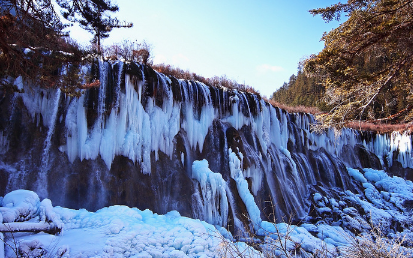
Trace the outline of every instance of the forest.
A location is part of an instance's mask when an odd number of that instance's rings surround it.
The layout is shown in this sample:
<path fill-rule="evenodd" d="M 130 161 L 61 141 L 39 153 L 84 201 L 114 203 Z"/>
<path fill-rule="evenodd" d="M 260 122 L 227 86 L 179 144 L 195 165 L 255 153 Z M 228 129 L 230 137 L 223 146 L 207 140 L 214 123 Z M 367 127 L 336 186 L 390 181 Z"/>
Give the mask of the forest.
<path fill-rule="evenodd" d="M 314 15 L 321 15 L 324 20 L 328 22 L 334 19 L 339 20 L 344 13 L 348 17 L 339 27 L 323 35 L 321 39 L 325 43 L 325 47 L 320 53 L 312 55 L 302 63 L 303 71 L 299 70 L 297 76 L 293 75 L 272 97 L 274 101 L 293 105 L 316 106 L 323 112 L 316 117 L 321 124 L 320 128 L 351 126 L 356 124 L 369 123 L 379 126 L 384 125 L 402 124 L 404 129 L 408 127 L 413 118 L 412 105 L 412 71 L 413 67 L 412 58 L 412 48 L 413 20 L 411 16 L 413 6 L 413 2 L 405 0 L 373 1 L 359 1 L 355 0 L 336 4 L 330 7 L 316 9 L 309 11 Z"/>

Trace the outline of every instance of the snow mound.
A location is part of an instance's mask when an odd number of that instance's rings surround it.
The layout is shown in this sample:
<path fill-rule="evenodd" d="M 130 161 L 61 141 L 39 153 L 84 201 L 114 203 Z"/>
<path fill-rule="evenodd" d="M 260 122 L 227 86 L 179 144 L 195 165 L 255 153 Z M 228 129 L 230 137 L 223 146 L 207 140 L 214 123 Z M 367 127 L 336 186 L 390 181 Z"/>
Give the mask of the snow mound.
<path fill-rule="evenodd" d="M 22 189 L 20 190 L 16 190 L 5 195 L 2 202 L 2 207 L 0 207 L 0 222 L 7 223 L 7 228 L 13 231 L 27 231 L 34 230 L 43 231 L 45 230 L 59 232 L 63 229 L 63 224 L 58 215 L 54 212 L 52 204 L 49 199 L 44 199 L 41 203 L 37 194 L 31 191 Z M 23 225 L 13 222 L 31 222 Z"/>
<path fill-rule="evenodd" d="M 20 250 L 32 250 L 37 253 L 52 257 L 61 254 L 72 257 L 212 257 L 217 253 L 223 238 L 221 231 L 232 238 L 231 234 L 223 228 L 217 230 L 214 226 L 202 221 L 183 217 L 176 211 L 172 211 L 164 215 L 159 215 L 149 210 L 142 211 L 136 208 L 131 208 L 124 206 L 112 206 L 93 212 L 85 210 L 73 210 L 61 207 L 51 207 L 49 200 L 45 199 L 46 207 L 42 210 L 52 209 L 52 215 L 64 224 L 64 232 L 57 236 L 45 233 L 16 235 Z M 13 256 L 14 251 L 6 246 L 6 257 Z M 41 212 L 37 214 L 40 220 L 42 216 Z"/>
<path fill-rule="evenodd" d="M 13 222 L 30 220 L 31 218 L 35 217 L 38 212 L 38 209 L 40 205 L 40 201 L 38 195 L 32 191 L 24 190 L 16 190 L 5 195 L 3 199 L 2 206 L 4 207 L 0 207 L 0 212 L 3 218 L 3 222 L 7 223 L 8 222 Z"/>

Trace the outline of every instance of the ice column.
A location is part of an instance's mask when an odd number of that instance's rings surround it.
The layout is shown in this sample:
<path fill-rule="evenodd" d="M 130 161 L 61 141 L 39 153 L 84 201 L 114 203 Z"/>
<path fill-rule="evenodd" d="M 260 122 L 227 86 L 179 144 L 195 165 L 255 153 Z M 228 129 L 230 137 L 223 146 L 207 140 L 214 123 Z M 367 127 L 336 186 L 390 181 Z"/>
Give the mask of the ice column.
<path fill-rule="evenodd" d="M 240 160 L 230 147 L 228 150 L 229 154 L 229 161 L 231 176 L 236 182 L 238 192 L 246 207 L 250 218 L 256 231 L 259 230 L 262 222 L 259 209 L 255 202 L 254 198 L 250 191 L 249 192 L 248 183 L 244 177 L 242 172 L 242 168 L 241 166 L 243 157 L 241 153 L 239 153 L 241 160 Z"/>
<path fill-rule="evenodd" d="M 44 145 L 44 149 L 42 157 L 42 161 L 41 165 L 38 179 L 37 184 L 37 191 L 40 196 L 45 197 L 47 196 L 47 186 L 48 188 L 47 174 L 49 167 L 49 152 L 51 145 L 51 138 L 54 133 L 55 126 L 61 92 L 59 88 L 56 91 L 56 95 L 54 100 L 54 104 L 53 111 L 50 121 L 49 128 L 45 141 Z"/>
<path fill-rule="evenodd" d="M 209 223 L 216 225 L 226 226 L 227 222 L 228 212 L 228 201 L 226 193 L 226 183 L 222 177 L 221 173 L 214 173 L 209 169 L 209 165 L 207 160 L 203 160 L 199 161 L 194 161 L 192 167 L 192 177 L 198 181 L 200 185 L 203 202 L 203 206 L 201 203 L 201 207 L 205 220 Z"/>

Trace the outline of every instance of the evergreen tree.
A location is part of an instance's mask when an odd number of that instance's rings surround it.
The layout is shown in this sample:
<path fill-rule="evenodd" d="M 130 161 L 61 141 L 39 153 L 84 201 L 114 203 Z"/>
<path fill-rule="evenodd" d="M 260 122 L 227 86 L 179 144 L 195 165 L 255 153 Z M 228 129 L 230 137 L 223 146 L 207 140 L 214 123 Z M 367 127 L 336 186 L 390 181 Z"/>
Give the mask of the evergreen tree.
<path fill-rule="evenodd" d="M 344 13 L 348 15 L 348 20 L 342 23 L 339 27 L 324 35 L 322 39 L 325 43 L 325 47 L 320 53 L 309 58 L 305 64 L 305 70 L 311 74 L 323 74 L 323 84 L 326 89 L 326 102 L 333 107 L 327 115 L 319 117 L 324 127 L 332 126 L 341 127 L 352 121 L 387 122 L 409 122 L 413 120 L 413 86 L 412 82 L 413 76 L 413 0 L 348 0 L 346 4 L 339 3 L 326 8 L 311 10 L 314 15 L 321 15 L 324 20 L 340 19 L 340 15 Z"/>
<path fill-rule="evenodd" d="M 70 0 L 72 1 L 64 0 L 57 0 L 57 2 L 64 10 L 62 13 L 65 18 L 72 21 L 78 22 L 82 28 L 94 34 L 93 43 L 97 44 L 97 48 L 98 54 L 101 54 L 101 39 L 107 38 L 109 36 L 109 32 L 114 28 L 129 27 L 133 27 L 132 23 L 121 22 L 116 18 L 112 18 L 107 12 L 117 12 L 119 8 L 108 0 Z"/>
<path fill-rule="evenodd" d="M 274 92 L 271 99 L 277 102 L 290 106 L 297 106 L 316 107 L 322 111 L 326 111 L 328 110 L 323 100 L 323 96 L 325 92 L 323 87 L 320 83 L 320 79 L 316 77 L 309 77 L 304 73 L 300 69 L 297 74 L 291 76 L 288 83 L 285 82 L 281 88 Z"/>

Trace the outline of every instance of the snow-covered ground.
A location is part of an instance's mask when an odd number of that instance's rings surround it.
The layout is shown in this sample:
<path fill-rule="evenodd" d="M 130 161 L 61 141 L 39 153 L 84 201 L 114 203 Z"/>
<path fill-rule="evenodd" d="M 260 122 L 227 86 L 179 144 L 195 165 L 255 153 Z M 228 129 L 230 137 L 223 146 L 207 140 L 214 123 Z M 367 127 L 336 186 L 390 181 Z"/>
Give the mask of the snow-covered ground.
<path fill-rule="evenodd" d="M 245 256 L 259 256 L 262 254 L 241 242 L 235 243 L 232 235 L 222 227 L 217 227 L 202 221 L 181 216 L 177 211 L 171 211 L 164 215 L 159 215 L 147 210 L 141 210 L 124 206 L 112 206 L 92 212 L 83 209 L 73 210 L 61 207 L 53 207 L 49 199 L 40 200 L 36 193 L 25 190 L 16 190 L 0 198 L 0 219 L 3 223 L 1 230 L 10 229 L 17 231 L 37 228 L 52 232 L 62 231 L 56 234 L 50 233 L 17 232 L 0 235 L 5 243 L 4 257 L 15 257 L 26 252 L 28 257 L 205 257 L 236 256 L 234 250 L 248 251 Z M 271 250 L 278 254 L 282 253 L 281 240 L 286 240 L 287 249 L 300 253 L 313 253 L 321 249 L 327 250 L 331 256 L 338 256 L 356 238 L 352 232 L 367 233 L 374 227 L 379 227 L 383 235 L 390 238 L 404 237 L 406 244 L 413 239 L 412 227 L 413 183 L 398 177 L 390 177 L 383 171 L 368 169 L 359 170 L 348 168 L 349 174 L 363 186 L 364 193 L 355 194 L 351 191 L 341 192 L 334 196 L 326 192 L 314 193 L 311 197 L 315 204 L 315 213 L 318 217 L 313 224 L 309 218 L 298 226 L 285 223 L 274 224 L 263 220 L 257 234 L 267 236 L 266 238 L 255 238 L 255 242 L 261 243 L 262 250 Z M 0 244 L 0 258 L 4 252 Z M 409 248 L 403 251 L 410 252 Z"/>
<path fill-rule="evenodd" d="M 44 233 L 15 233 L 6 235 L 6 258 L 15 256 L 13 248 L 23 252 L 30 250 L 38 253 L 47 252 L 47 256 L 79 257 L 211 257 L 217 252 L 221 239 L 216 228 L 204 222 L 180 216 L 178 212 L 172 211 L 164 215 L 155 214 L 148 210 L 142 211 L 136 208 L 131 208 L 124 206 L 113 206 L 101 209 L 96 212 L 91 212 L 84 210 L 75 210 L 59 207 L 54 207 L 46 212 L 51 216 L 55 216 L 55 222 L 41 216 L 41 212 L 45 207 L 34 192 L 23 190 L 19 190 L 10 193 L 3 198 L 3 205 L 0 209 L 4 222 L 18 221 L 18 214 L 27 214 L 31 218 L 28 223 L 36 223 L 42 221 L 53 223 L 62 228 L 62 232 L 56 235 Z M 9 224 L 13 227 L 16 224 Z"/>

